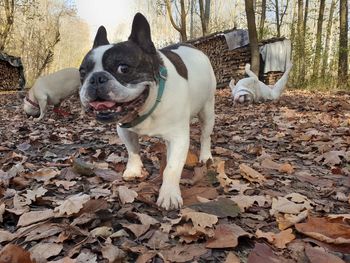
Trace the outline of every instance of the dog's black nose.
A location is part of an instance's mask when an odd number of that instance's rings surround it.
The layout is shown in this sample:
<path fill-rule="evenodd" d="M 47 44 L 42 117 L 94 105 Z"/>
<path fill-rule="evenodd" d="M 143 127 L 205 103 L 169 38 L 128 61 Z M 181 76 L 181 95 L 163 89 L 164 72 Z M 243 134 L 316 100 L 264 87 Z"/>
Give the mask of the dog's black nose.
<path fill-rule="evenodd" d="M 106 73 L 102 72 L 95 72 L 90 78 L 89 82 L 91 83 L 89 84 L 96 85 L 100 85 L 106 83 L 109 79 L 109 78 Z"/>

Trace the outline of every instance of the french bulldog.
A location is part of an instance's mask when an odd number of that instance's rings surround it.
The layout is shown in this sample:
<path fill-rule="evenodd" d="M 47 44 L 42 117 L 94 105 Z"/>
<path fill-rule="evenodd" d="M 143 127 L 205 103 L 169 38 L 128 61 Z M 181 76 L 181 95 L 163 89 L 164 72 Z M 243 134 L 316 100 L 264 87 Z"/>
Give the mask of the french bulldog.
<path fill-rule="evenodd" d="M 54 105 L 54 110 L 56 111 L 63 100 L 74 94 L 78 94 L 81 85 L 80 80 L 80 74 L 78 69 L 74 68 L 66 68 L 51 74 L 44 76 L 38 78 L 35 82 L 33 86 L 23 100 L 23 109 L 27 115 L 35 117 L 34 121 L 38 121 L 42 120 L 47 110 L 47 105 Z"/>
<path fill-rule="evenodd" d="M 238 81 L 236 85 L 233 79 L 229 85 L 232 91 L 232 95 L 235 103 L 246 103 L 263 101 L 272 100 L 277 100 L 283 92 L 286 86 L 288 79 L 289 72 L 292 68 L 292 64 L 290 61 L 287 65 L 286 70 L 280 79 L 273 86 L 269 86 L 260 81 L 256 75 L 252 72 L 250 68 L 250 64 L 246 64 L 245 71 L 248 76 L 247 78 L 244 78 Z"/>
<path fill-rule="evenodd" d="M 190 140 L 190 119 L 198 115 L 202 131 L 200 140 L 201 144 L 200 160 L 204 162 L 211 158 L 211 135 L 214 124 L 214 104 L 216 84 L 215 76 L 210 61 L 205 54 L 191 46 L 185 45 L 173 45 L 157 51 L 151 39 L 150 26 L 143 14 L 137 13 L 134 18 L 130 35 L 127 41 L 114 44 L 108 42 L 106 30 L 102 25 L 99 29 L 94 40 L 93 47 L 84 58 L 80 67 L 80 73 L 82 85 L 80 95 L 82 105 L 94 113 L 98 121 L 107 122 L 116 122 L 118 135 L 124 143 L 128 152 L 128 159 L 126 169 L 123 174 L 124 180 L 140 179 L 143 165 L 139 153 L 139 135 L 157 136 L 165 140 L 167 148 L 167 164 L 163 174 L 163 179 L 157 202 L 158 206 L 167 209 L 177 209 L 183 205 L 179 184 L 181 175 L 188 151 Z"/>

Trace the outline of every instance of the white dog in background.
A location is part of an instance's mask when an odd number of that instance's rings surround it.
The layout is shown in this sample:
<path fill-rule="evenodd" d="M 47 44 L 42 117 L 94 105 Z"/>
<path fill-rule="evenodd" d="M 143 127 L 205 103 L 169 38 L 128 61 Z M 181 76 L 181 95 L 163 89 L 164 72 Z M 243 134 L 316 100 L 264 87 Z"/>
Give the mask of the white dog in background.
<path fill-rule="evenodd" d="M 245 69 L 246 74 L 250 77 L 239 80 L 235 86 L 234 81 L 232 79 L 229 85 L 232 91 L 232 95 L 235 103 L 256 102 L 270 100 L 274 100 L 278 99 L 284 90 L 286 86 L 288 80 L 288 76 L 293 64 L 289 62 L 283 75 L 273 86 L 269 86 L 260 81 L 256 75 L 250 69 L 250 64 L 246 64 Z"/>
<path fill-rule="evenodd" d="M 32 88 L 28 92 L 27 96 L 23 99 L 23 106 L 25 113 L 29 116 L 35 117 L 34 121 L 40 121 L 44 116 L 47 110 L 47 105 L 54 105 L 54 110 L 58 113 L 62 113 L 64 112 L 58 109 L 61 102 L 65 99 L 74 94 L 78 94 L 80 86 L 81 86 L 79 69 L 74 68 L 66 68 L 51 74 L 38 78 Z"/>

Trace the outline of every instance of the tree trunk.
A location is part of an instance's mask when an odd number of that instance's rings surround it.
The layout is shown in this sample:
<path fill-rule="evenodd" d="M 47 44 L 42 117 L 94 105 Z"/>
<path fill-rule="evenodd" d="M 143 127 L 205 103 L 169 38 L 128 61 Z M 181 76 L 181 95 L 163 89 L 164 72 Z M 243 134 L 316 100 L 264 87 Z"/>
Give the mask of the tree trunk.
<path fill-rule="evenodd" d="M 170 0 L 165 0 L 167 11 L 170 21 L 173 27 L 179 32 L 181 37 L 181 41 L 187 41 L 186 18 L 185 5 L 184 0 L 180 0 L 180 4 L 181 8 L 180 12 L 181 22 L 180 26 L 177 25 L 174 20 L 172 13 L 171 3 Z"/>
<path fill-rule="evenodd" d="M 329 13 L 329 17 L 327 25 L 326 34 L 325 44 L 323 56 L 323 60 L 321 72 L 321 75 L 324 79 L 326 75 L 326 71 L 328 67 L 328 58 L 330 42 L 332 29 L 333 21 L 333 17 L 335 9 L 336 4 L 336 0 L 332 0 Z"/>
<path fill-rule="evenodd" d="M 266 16 L 266 0 L 262 0 L 261 5 L 261 14 L 259 26 L 259 40 L 262 40 L 264 36 L 264 28 Z"/>
<path fill-rule="evenodd" d="M 193 39 L 194 35 L 194 12 L 195 0 L 191 0 L 191 4 L 190 19 L 190 39 Z"/>
<path fill-rule="evenodd" d="M 203 36 L 207 35 L 208 31 L 209 22 L 210 14 L 210 0 L 205 0 L 205 2 L 204 4 L 204 0 L 199 0 L 200 14 L 201 23 L 202 27 L 202 32 Z"/>
<path fill-rule="evenodd" d="M 256 26 L 254 9 L 254 5 L 253 0 L 245 0 L 245 8 L 247 20 L 249 35 L 250 44 L 251 52 L 251 68 L 254 73 L 258 76 L 259 75 L 260 59 L 259 48 L 258 43 Z"/>
<path fill-rule="evenodd" d="M 275 0 L 275 15 L 276 19 L 277 33 L 277 37 L 280 37 L 281 33 L 280 35 L 280 23 L 279 18 L 280 20 L 279 13 L 279 1 L 277 0 Z"/>
<path fill-rule="evenodd" d="M 342 88 L 346 87 L 347 83 L 348 73 L 348 0 L 340 0 L 340 14 L 339 12 L 340 21 L 339 50 L 338 72 L 338 87 Z"/>
<path fill-rule="evenodd" d="M 4 50 L 6 43 L 6 41 L 10 32 L 11 29 L 14 22 L 14 0 L 5 0 L 4 3 L 5 8 L 6 24 L 4 25 L 4 29 L 0 34 L 0 50 Z"/>
<path fill-rule="evenodd" d="M 299 67 L 298 76 L 298 84 L 302 86 L 305 82 L 305 33 L 304 28 L 306 31 L 306 25 L 305 21 L 307 18 L 308 9 L 305 5 L 305 17 L 303 20 L 303 0 L 298 0 L 298 32 L 297 51 L 298 63 Z M 306 5 L 307 5 L 308 1 L 309 0 L 306 0 Z"/>
<path fill-rule="evenodd" d="M 303 34 L 304 38 L 305 38 L 307 30 L 307 24 L 308 14 L 309 0 L 305 0 L 305 10 L 303 22 Z"/>
<path fill-rule="evenodd" d="M 324 13 L 325 5 L 325 0 L 320 0 L 319 14 L 317 24 L 316 43 L 316 48 L 314 61 L 313 70 L 313 79 L 315 79 L 318 77 L 320 60 L 321 54 L 321 50 L 322 44 L 321 39 L 322 41 L 322 30 Z"/>

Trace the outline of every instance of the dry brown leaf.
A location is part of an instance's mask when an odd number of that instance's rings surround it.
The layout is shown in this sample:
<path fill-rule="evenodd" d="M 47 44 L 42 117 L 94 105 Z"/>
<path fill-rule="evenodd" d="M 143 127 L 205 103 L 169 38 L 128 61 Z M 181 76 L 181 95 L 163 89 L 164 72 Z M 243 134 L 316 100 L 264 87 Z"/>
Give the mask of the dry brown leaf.
<path fill-rule="evenodd" d="M 110 236 L 113 232 L 113 228 L 105 226 L 101 226 L 101 227 L 94 228 L 94 229 L 90 231 L 91 235 L 95 237 L 105 237 L 105 238 Z"/>
<path fill-rule="evenodd" d="M 293 232 L 291 228 L 290 228 L 274 235 L 274 239 L 273 244 L 278 248 L 282 249 L 286 247 L 286 244 L 290 243 L 291 241 L 295 239 L 295 235 L 291 232 Z"/>
<path fill-rule="evenodd" d="M 239 258 L 234 254 L 231 252 L 229 252 L 226 258 L 225 263 L 239 263 L 241 262 Z"/>
<path fill-rule="evenodd" d="M 78 182 L 74 181 L 58 180 L 56 182 L 55 180 L 55 184 L 57 187 L 64 186 L 62 187 L 66 190 L 68 190 L 75 185 L 76 185 L 76 183 Z"/>
<path fill-rule="evenodd" d="M 163 250 L 160 253 L 164 258 L 166 260 L 169 262 L 193 262 L 194 259 L 208 252 L 208 251 L 204 246 L 203 244 L 199 244 L 181 245 L 179 244 L 169 249 Z"/>
<path fill-rule="evenodd" d="M 126 256 L 123 250 L 120 249 L 112 244 L 105 244 L 107 245 L 103 246 L 101 250 L 103 258 L 109 259 L 108 260 L 108 262 L 113 263 L 122 262 L 122 261 Z"/>
<path fill-rule="evenodd" d="M 307 218 L 309 213 L 308 210 L 306 210 L 297 215 L 289 214 L 279 214 L 279 213 L 275 215 L 276 219 L 277 223 L 278 221 L 278 226 L 280 230 L 284 230 L 302 221 Z"/>
<path fill-rule="evenodd" d="M 238 244 L 238 238 L 242 236 L 245 236 L 252 237 L 252 235 L 242 229 L 242 228 L 235 224 L 219 224 L 214 231 L 214 236 L 213 238 L 208 240 L 206 244 L 206 248 L 233 248 L 237 246 Z"/>
<path fill-rule="evenodd" d="M 261 163 L 261 167 L 267 169 L 276 170 L 280 172 L 290 174 L 294 172 L 294 168 L 289 164 L 288 163 L 280 164 L 275 162 L 269 158 L 265 158 Z"/>
<path fill-rule="evenodd" d="M 270 214 L 273 215 L 280 213 L 298 214 L 302 211 L 306 209 L 307 210 L 312 210 L 312 205 L 311 207 L 312 202 L 306 197 L 300 194 L 296 193 L 292 193 L 285 196 L 286 197 L 281 197 L 273 198 L 272 203 L 272 207 L 270 210 Z"/>
<path fill-rule="evenodd" d="M 215 188 L 211 187 L 192 186 L 192 187 L 184 189 L 181 191 L 183 200 L 184 206 L 188 206 L 199 202 L 199 198 L 214 199 L 218 196 L 217 190 Z"/>
<path fill-rule="evenodd" d="M 217 163 L 217 171 L 218 175 L 217 176 L 217 180 L 219 181 L 221 188 L 222 186 L 225 192 L 236 191 L 243 194 L 245 190 L 249 189 L 251 188 L 247 185 L 249 184 L 242 184 L 239 180 L 235 180 L 231 179 L 226 175 L 225 170 L 225 161 L 223 161 L 219 160 Z"/>
<path fill-rule="evenodd" d="M 307 246 L 305 248 L 305 253 L 310 261 L 310 263 L 345 263 L 345 261 L 344 261 L 338 257 L 332 254 L 328 253 L 322 248 Z"/>
<path fill-rule="evenodd" d="M 168 244 L 169 239 L 169 235 L 168 234 L 158 230 L 156 230 L 153 234 L 152 236 L 146 244 L 146 246 L 153 250 L 158 249 L 163 249 L 170 246 L 169 242 Z"/>
<path fill-rule="evenodd" d="M 55 208 L 54 211 L 58 213 L 59 216 L 67 215 L 71 215 L 77 213 L 82 209 L 84 204 L 90 200 L 90 196 L 85 194 L 78 194 L 71 196 L 67 199 L 64 201 L 60 201 L 61 205 Z"/>
<path fill-rule="evenodd" d="M 295 171 L 294 170 L 293 166 L 287 163 L 283 164 L 282 164 L 279 169 L 279 171 L 283 173 L 291 174 Z"/>
<path fill-rule="evenodd" d="M 239 167 L 241 175 L 246 179 L 251 182 L 255 182 L 261 184 L 263 184 L 266 180 L 266 179 L 262 174 L 245 164 L 240 164 Z"/>
<path fill-rule="evenodd" d="M 316 239 L 327 243 L 342 244 L 350 244 L 350 224 L 343 222 L 332 222 L 331 219 L 325 218 L 318 218 L 309 216 L 307 223 L 300 223 L 295 225 L 296 229 L 300 232 L 306 235 Z"/>
<path fill-rule="evenodd" d="M 14 233 L 12 233 L 8 231 L 4 230 L 0 230 L 0 243 L 11 241 L 17 237 L 18 236 Z"/>
<path fill-rule="evenodd" d="M 151 225 L 158 224 L 159 222 L 159 221 L 152 217 L 146 214 L 138 213 L 134 213 L 138 218 L 143 225 Z"/>
<path fill-rule="evenodd" d="M 138 238 L 149 230 L 150 226 L 151 225 L 134 224 L 122 224 L 123 227 L 128 229 Z"/>
<path fill-rule="evenodd" d="M 157 253 L 153 251 L 149 251 L 145 253 L 139 255 L 135 263 L 149 263 L 151 259 L 153 259 L 157 254 Z"/>
<path fill-rule="evenodd" d="M 213 229 L 203 228 L 194 227 L 191 223 L 184 223 L 186 224 L 176 226 L 175 233 L 176 231 L 176 235 L 180 237 L 180 241 L 182 242 L 186 242 L 188 244 L 203 238 L 206 237 L 213 237 L 214 233 Z"/>
<path fill-rule="evenodd" d="M 199 160 L 196 154 L 190 150 L 189 149 L 187 156 L 185 164 L 186 166 L 193 167 L 197 165 L 199 161 Z"/>
<path fill-rule="evenodd" d="M 28 205 L 35 201 L 36 201 L 36 199 L 41 197 L 44 196 L 47 191 L 48 190 L 42 187 L 37 188 L 39 189 L 31 190 L 27 190 L 27 193 L 22 195 L 25 197 L 26 197 L 26 202 Z"/>
<path fill-rule="evenodd" d="M 248 196 L 241 194 L 240 195 L 232 196 L 231 199 L 233 201 L 238 205 L 241 211 L 242 212 L 243 212 L 248 208 L 252 206 L 255 202 L 261 207 L 264 206 L 265 203 L 271 203 L 271 200 L 269 199 L 265 196 L 257 196 L 259 195 L 252 196 Z"/>
<path fill-rule="evenodd" d="M 55 168 L 42 168 L 37 171 L 31 174 L 27 174 L 25 175 L 26 177 L 35 179 L 36 181 L 43 182 L 47 182 L 55 177 L 60 174 L 59 170 L 58 170 Z"/>
<path fill-rule="evenodd" d="M 283 262 L 280 256 L 278 256 L 274 255 L 273 251 L 268 245 L 264 244 L 256 243 L 254 248 L 252 252 L 249 254 L 247 263 L 281 263 Z"/>
<path fill-rule="evenodd" d="M 17 226 L 25 226 L 29 225 L 54 217 L 54 213 L 52 209 L 48 209 L 44 210 L 38 211 L 33 211 L 25 213 L 21 215 L 18 221 Z"/>
<path fill-rule="evenodd" d="M 123 186 L 119 186 L 117 189 L 119 196 L 119 198 L 122 204 L 131 203 L 133 203 L 135 199 L 138 195 L 134 190 L 130 189 L 127 188 L 129 187 Z"/>
<path fill-rule="evenodd" d="M 186 209 L 181 209 L 181 214 L 183 219 L 184 218 L 186 220 L 191 220 L 195 228 L 199 229 L 203 229 L 207 227 L 211 228 L 212 226 L 218 222 L 218 218 L 217 216 L 205 213 L 197 212 L 191 209 L 185 208 Z"/>
<path fill-rule="evenodd" d="M 255 234 L 257 238 L 265 238 L 268 242 L 272 244 L 274 240 L 275 233 L 271 232 L 264 232 L 259 229 L 257 229 Z"/>
<path fill-rule="evenodd" d="M 11 244 L 7 244 L 0 252 L 0 262 L 3 263 L 36 263 L 36 261 L 35 260 L 31 258 L 31 253 L 25 250 L 21 247 L 17 245 Z"/>
<path fill-rule="evenodd" d="M 44 262 L 49 258 L 57 255 L 61 252 L 63 248 L 63 244 L 49 243 L 44 243 L 40 242 L 31 248 L 29 251 L 32 255 L 32 258 L 39 262 Z"/>
<path fill-rule="evenodd" d="M 65 257 L 63 258 L 58 260 L 52 261 L 47 262 L 49 263 L 76 263 L 76 260 L 69 257 Z"/>
<path fill-rule="evenodd" d="M 78 256 L 76 259 L 76 263 L 97 263 L 97 255 L 93 253 L 89 250 L 83 250 Z"/>

